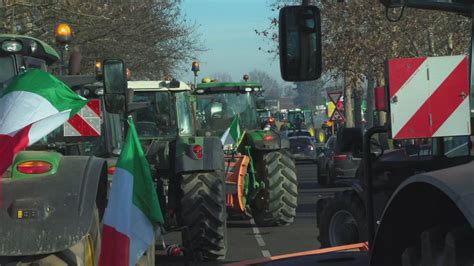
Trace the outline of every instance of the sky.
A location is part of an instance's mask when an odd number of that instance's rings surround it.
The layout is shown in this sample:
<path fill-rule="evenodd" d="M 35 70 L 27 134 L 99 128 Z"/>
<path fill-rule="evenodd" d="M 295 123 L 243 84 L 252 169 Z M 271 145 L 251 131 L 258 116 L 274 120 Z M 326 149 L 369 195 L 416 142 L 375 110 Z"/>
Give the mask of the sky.
<path fill-rule="evenodd" d="M 189 21 L 194 22 L 199 26 L 198 32 L 207 51 L 199 54 L 197 59 L 200 61 L 200 69 L 199 78 L 206 76 L 212 77 L 213 73 L 227 73 L 231 75 L 235 81 L 240 81 L 244 74 L 256 69 L 263 70 L 280 82 L 283 81 L 280 76 L 278 59 L 273 56 L 258 50 L 259 47 L 266 48 L 270 47 L 269 43 L 255 33 L 255 29 L 262 30 L 269 26 L 270 18 L 278 16 L 277 12 L 272 12 L 269 6 L 270 0 L 184 0 L 182 5 L 183 11 Z M 192 73 L 183 74 L 187 80 L 192 78 Z"/>

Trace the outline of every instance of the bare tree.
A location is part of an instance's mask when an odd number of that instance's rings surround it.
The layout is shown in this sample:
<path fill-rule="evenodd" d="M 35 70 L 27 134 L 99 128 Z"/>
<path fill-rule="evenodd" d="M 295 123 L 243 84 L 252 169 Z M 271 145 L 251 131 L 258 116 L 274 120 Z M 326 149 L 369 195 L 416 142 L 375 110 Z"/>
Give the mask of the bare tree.
<path fill-rule="evenodd" d="M 212 79 L 215 79 L 221 82 L 231 82 L 233 81 L 232 77 L 229 73 L 223 72 L 219 72 L 212 75 Z"/>
<path fill-rule="evenodd" d="M 272 78 L 269 74 L 264 71 L 255 69 L 249 73 L 249 80 L 261 83 L 263 88 L 264 88 L 264 96 L 268 99 L 277 99 L 281 97 L 282 97 L 283 91 L 283 86 L 276 79 Z"/>
<path fill-rule="evenodd" d="M 386 18 L 383 6 L 375 0 L 354 0 L 348 1 L 320 0 L 318 4 L 322 13 L 323 45 L 325 74 L 336 78 L 345 77 L 345 102 L 347 111 L 352 112 L 352 95 L 356 95 L 355 100 L 360 99 L 364 80 L 369 79 L 375 80 L 374 86 L 384 85 L 384 61 L 388 58 L 450 55 L 454 54 L 465 53 L 469 40 L 469 20 L 459 15 L 422 10 L 407 9 L 398 22 L 391 22 Z M 277 18 L 271 18 L 268 27 L 262 30 L 256 30 L 257 34 L 274 43 L 273 48 L 263 50 L 276 54 L 278 50 L 277 40 L 278 36 L 277 32 L 278 22 Z M 275 10 L 289 4 L 296 4 L 301 2 L 296 0 L 274 0 L 270 7 Z M 389 17 L 396 18 L 400 15 L 398 10 L 388 12 Z M 353 124 L 353 120 L 349 115 L 347 124 Z M 353 103 L 359 106 L 361 103 Z"/>
<path fill-rule="evenodd" d="M 92 66 L 95 58 L 124 58 L 128 67 L 132 68 L 135 78 L 154 78 L 169 74 L 173 74 L 181 64 L 192 59 L 196 52 L 204 50 L 196 34 L 196 26 L 188 23 L 181 13 L 181 1 L 167 0 L 122 0 L 118 1 L 102 0 L 36 0 L 32 1 L 18 0 L 0 0 L 0 32 L 25 34 L 40 38 L 50 43 L 54 42 L 54 26 L 59 22 L 64 21 L 68 22 L 73 26 L 75 34 L 75 40 L 72 46 L 79 47 L 82 52 L 85 66 Z"/>

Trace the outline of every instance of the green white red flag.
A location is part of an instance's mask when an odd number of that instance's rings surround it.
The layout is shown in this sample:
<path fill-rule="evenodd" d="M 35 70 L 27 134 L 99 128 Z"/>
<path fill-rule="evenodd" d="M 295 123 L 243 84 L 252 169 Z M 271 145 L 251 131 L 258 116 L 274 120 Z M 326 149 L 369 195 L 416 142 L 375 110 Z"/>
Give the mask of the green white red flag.
<path fill-rule="evenodd" d="M 104 266 L 116 266 L 129 265 L 133 266 L 137 263 L 139 259 L 154 241 L 155 235 L 159 225 L 164 223 L 163 217 L 159 202 L 152 179 L 150 168 L 146 159 L 132 119 L 128 119 L 129 129 L 124 146 L 116 166 L 116 171 L 113 177 L 112 182 L 108 205 L 104 215 L 103 224 L 103 230 L 101 251 L 99 265 Z"/>
<path fill-rule="evenodd" d="M 15 155 L 42 138 L 64 123 L 75 114 L 87 103 L 86 99 L 76 94 L 62 82 L 49 73 L 36 69 L 32 69 L 21 74 L 14 79 L 5 90 L 0 98 L 0 152 L 1 156 L 0 165 L 0 178 L 11 164 Z"/>

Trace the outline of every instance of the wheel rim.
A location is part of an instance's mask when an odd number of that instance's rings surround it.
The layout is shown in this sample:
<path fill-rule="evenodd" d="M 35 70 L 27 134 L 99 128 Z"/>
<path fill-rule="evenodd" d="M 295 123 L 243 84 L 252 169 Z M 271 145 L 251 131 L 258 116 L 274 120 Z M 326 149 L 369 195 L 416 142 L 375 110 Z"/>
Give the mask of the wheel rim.
<path fill-rule="evenodd" d="M 89 233 L 86 237 L 85 247 L 85 260 L 84 262 L 86 266 L 93 266 L 94 264 L 94 255 L 95 257 L 94 250 L 94 242 L 92 237 Z"/>
<path fill-rule="evenodd" d="M 346 244 L 355 243 L 359 241 L 359 235 L 357 223 L 355 219 L 352 214 L 348 211 L 344 210 L 339 210 L 332 216 L 330 221 L 329 228 L 329 238 L 331 246 L 337 246 Z"/>

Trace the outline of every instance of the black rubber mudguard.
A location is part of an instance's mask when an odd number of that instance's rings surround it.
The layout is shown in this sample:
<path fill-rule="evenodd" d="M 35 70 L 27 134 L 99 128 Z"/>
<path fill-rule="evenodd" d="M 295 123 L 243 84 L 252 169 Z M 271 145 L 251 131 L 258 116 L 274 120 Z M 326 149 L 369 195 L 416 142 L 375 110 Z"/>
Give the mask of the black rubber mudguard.
<path fill-rule="evenodd" d="M 58 170 L 54 175 L 24 179 L 2 179 L 3 202 L 0 211 L 0 256 L 4 258 L 14 256 L 30 256 L 55 253 L 69 248 L 81 240 L 87 233 L 90 227 L 96 202 L 96 198 L 100 176 L 106 164 L 105 160 L 94 157 L 74 156 L 64 156 L 59 164 Z"/>

